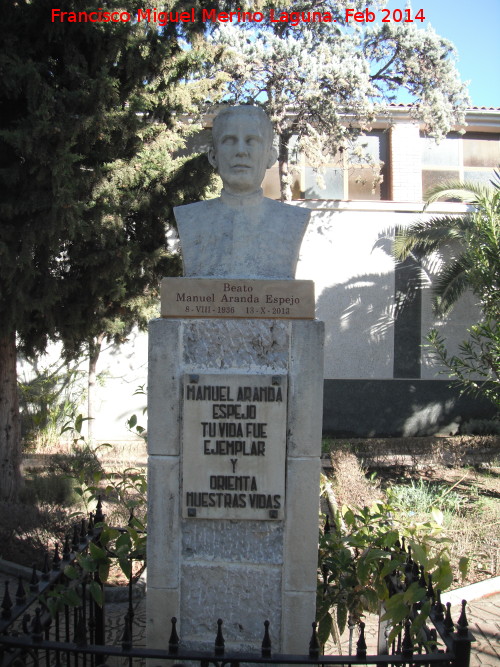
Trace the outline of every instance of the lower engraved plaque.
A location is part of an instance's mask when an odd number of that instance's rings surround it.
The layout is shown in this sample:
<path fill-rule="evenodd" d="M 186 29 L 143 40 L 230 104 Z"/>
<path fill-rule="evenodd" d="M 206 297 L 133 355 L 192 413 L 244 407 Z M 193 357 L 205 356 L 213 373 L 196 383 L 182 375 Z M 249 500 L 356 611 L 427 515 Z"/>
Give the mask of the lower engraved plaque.
<path fill-rule="evenodd" d="M 287 377 L 283 375 L 209 374 L 186 374 L 183 379 L 183 402 L 182 513 L 184 518 L 223 519 L 249 519 L 274 520 L 283 518 L 285 495 Z"/>

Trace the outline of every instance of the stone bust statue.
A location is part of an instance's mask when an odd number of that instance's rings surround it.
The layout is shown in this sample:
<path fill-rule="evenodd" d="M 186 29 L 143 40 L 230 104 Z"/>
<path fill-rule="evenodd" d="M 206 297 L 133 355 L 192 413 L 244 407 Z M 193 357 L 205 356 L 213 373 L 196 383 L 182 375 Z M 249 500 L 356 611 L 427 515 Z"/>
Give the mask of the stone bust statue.
<path fill-rule="evenodd" d="M 218 170 L 223 182 L 221 197 L 174 208 L 183 253 L 184 275 L 190 277 L 215 277 L 286 279 L 294 278 L 301 243 L 310 215 L 309 211 L 263 197 L 261 186 L 266 170 L 276 162 L 277 156 L 273 144 L 273 130 L 270 120 L 261 108 L 250 106 L 227 107 L 215 117 L 213 124 L 213 145 L 208 154 L 209 163 Z"/>

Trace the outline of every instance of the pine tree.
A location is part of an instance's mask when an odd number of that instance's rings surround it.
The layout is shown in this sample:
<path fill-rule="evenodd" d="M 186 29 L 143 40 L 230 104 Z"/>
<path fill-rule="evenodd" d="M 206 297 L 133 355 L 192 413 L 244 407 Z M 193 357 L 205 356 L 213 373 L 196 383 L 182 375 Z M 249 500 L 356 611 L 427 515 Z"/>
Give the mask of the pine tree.
<path fill-rule="evenodd" d="M 212 42 L 223 47 L 225 52 L 217 66 L 228 74 L 228 102 L 262 104 L 273 121 L 279 144 L 279 167 L 282 199 L 291 199 L 291 182 L 290 164 L 294 153 L 303 153 L 319 172 L 338 155 L 345 151 L 359 150 L 361 138 L 369 131 L 378 113 L 390 119 L 389 106 L 404 89 L 411 97 L 411 116 L 423 122 L 429 135 L 438 138 L 445 136 L 455 124 L 464 125 L 468 99 L 466 87 L 461 81 L 455 66 L 455 51 L 452 44 L 435 33 L 430 27 L 424 29 L 415 9 L 413 22 L 371 22 L 362 24 L 346 17 L 346 9 L 362 13 L 368 6 L 364 0 L 326 0 L 320 3 L 303 0 L 289 0 L 280 4 L 269 0 L 264 11 L 265 18 L 274 10 L 274 21 L 220 24 L 213 32 Z M 369 9 L 380 18 L 379 9 L 386 4 L 385 0 L 373 0 Z M 330 21 L 312 21 L 314 11 L 330 17 Z M 287 19 L 280 22 L 281 10 L 286 10 Z M 369 163 L 369 156 L 357 155 Z"/>
<path fill-rule="evenodd" d="M 182 36 L 176 23 L 159 30 L 155 24 L 127 22 L 106 23 L 51 21 L 52 3 L 47 0 L 19 0 L 8 2 L 0 24 L 0 39 L 5 48 L 0 56 L 0 261 L 0 499 L 14 499 L 19 485 L 20 437 L 16 382 L 16 350 L 32 355 L 44 350 L 48 341 L 61 338 L 68 354 L 87 345 L 94 357 L 102 338 L 121 338 L 144 314 L 158 276 L 178 271 L 178 261 L 169 254 L 165 234 L 170 205 L 182 202 L 187 190 L 197 199 L 204 184 L 198 175 L 185 185 L 186 172 L 192 176 L 197 166 L 173 159 L 172 152 L 182 144 L 175 115 L 192 111 L 205 96 L 203 84 L 192 85 L 189 74 L 205 55 L 196 45 L 202 42 L 194 25 Z M 105 3 L 108 11 L 114 9 L 134 15 L 137 3 L 122 0 Z M 57 4 L 62 11 L 88 11 L 88 2 L 63 0 Z M 195 48 L 182 50 L 181 39 L 191 38 Z"/>

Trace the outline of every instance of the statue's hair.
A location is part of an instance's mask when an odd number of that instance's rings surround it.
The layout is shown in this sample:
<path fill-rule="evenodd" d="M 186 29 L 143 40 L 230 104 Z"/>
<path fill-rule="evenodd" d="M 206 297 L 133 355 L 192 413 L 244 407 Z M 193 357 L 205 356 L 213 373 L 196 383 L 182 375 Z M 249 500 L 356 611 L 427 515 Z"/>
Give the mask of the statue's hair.
<path fill-rule="evenodd" d="M 272 123 L 264 110 L 260 107 L 249 105 L 241 105 L 237 106 L 230 106 L 225 108 L 216 115 L 213 121 L 212 130 L 213 144 L 216 145 L 218 136 L 221 130 L 220 128 L 221 122 L 226 118 L 231 115 L 242 113 L 250 113 L 257 117 L 263 129 L 265 137 L 270 146 L 273 144 L 274 134 Z"/>

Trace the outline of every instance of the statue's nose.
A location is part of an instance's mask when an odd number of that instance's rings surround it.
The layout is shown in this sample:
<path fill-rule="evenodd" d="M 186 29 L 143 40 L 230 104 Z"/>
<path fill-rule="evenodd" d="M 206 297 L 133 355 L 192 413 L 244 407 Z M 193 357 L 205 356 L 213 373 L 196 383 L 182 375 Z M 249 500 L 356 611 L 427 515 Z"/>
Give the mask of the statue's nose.
<path fill-rule="evenodd" d="M 237 155 L 247 155 L 248 153 L 248 147 L 244 140 L 239 140 L 237 146 Z"/>

